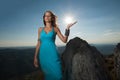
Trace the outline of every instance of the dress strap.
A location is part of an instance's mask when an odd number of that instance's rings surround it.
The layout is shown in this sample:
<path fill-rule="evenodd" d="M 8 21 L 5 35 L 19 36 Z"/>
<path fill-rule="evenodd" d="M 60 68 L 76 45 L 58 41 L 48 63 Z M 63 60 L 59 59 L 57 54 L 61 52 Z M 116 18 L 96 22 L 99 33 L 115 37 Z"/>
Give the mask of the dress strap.
<path fill-rule="evenodd" d="M 54 30 L 54 27 L 52 27 L 52 30 Z"/>

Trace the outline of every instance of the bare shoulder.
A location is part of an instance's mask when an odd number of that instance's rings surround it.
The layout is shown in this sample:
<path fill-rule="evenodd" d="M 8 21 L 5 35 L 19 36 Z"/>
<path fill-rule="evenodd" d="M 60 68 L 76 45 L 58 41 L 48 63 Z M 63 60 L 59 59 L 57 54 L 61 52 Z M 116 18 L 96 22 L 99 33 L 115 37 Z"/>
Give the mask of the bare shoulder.
<path fill-rule="evenodd" d="M 39 27 L 38 30 L 39 34 L 41 32 L 43 27 Z"/>
<path fill-rule="evenodd" d="M 58 33 L 56 32 L 60 31 L 59 27 L 54 27 L 55 32 Z"/>

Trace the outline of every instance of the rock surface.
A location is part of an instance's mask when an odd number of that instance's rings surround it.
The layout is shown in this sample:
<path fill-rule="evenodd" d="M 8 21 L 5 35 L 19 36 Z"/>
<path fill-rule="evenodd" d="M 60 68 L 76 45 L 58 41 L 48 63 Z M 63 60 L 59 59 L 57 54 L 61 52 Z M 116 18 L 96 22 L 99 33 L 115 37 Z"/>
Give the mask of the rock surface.
<path fill-rule="evenodd" d="M 115 68 L 116 76 L 117 80 L 120 80 L 120 44 L 119 42 L 114 50 L 114 56 Z"/>
<path fill-rule="evenodd" d="M 64 75 L 64 80 L 111 80 L 108 73 L 107 74 L 107 70 L 105 68 L 105 64 L 104 66 L 105 60 L 104 62 L 103 55 L 94 47 L 89 45 L 86 41 L 79 38 L 80 37 L 76 37 L 72 39 L 67 43 L 67 44 L 63 53 L 62 52 L 62 57 L 64 68 L 63 66 L 64 70 L 63 77 Z"/>

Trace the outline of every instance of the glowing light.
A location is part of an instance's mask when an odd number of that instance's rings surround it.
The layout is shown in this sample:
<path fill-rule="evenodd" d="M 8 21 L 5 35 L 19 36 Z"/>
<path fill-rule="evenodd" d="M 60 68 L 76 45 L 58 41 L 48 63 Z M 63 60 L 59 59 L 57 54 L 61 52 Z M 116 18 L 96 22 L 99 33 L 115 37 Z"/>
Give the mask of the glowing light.
<path fill-rule="evenodd" d="M 69 16 L 65 17 L 65 20 L 64 20 L 66 24 L 72 23 L 73 21 L 73 17 Z"/>

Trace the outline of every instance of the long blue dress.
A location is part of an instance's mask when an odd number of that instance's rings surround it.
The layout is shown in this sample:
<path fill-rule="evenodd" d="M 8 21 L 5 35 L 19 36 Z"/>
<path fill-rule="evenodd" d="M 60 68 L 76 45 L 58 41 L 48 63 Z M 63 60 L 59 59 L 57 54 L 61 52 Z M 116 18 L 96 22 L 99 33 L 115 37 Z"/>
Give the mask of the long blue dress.
<path fill-rule="evenodd" d="M 42 30 L 40 34 L 40 43 L 41 41 L 39 55 L 39 60 L 42 71 L 43 71 L 45 80 L 62 80 L 63 75 L 62 74 L 62 66 L 60 56 L 57 50 L 57 48 L 55 44 L 56 33 L 55 32 L 53 27 L 52 26 L 52 30 L 47 33 L 45 31 L 43 27 Z"/>

